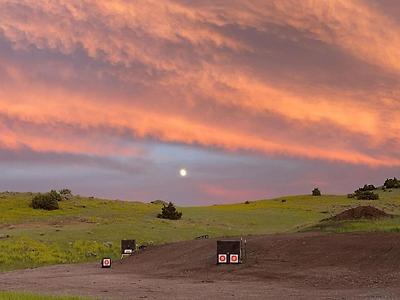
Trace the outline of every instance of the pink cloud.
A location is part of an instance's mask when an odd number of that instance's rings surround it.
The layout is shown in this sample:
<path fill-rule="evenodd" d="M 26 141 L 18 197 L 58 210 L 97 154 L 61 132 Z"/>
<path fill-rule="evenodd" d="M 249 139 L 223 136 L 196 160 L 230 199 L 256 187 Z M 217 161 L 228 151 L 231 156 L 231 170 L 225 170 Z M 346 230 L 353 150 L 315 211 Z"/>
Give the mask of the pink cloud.
<path fill-rule="evenodd" d="M 22 123 L 21 127 L 2 124 L 0 141 L 4 148 L 15 149 L 26 147 L 38 152 L 92 153 L 98 155 L 136 155 L 136 149 L 128 144 L 131 137 L 221 149 L 225 151 L 245 151 L 277 156 L 285 156 L 379 166 L 400 165 L 399 149 L 400 115 L 398 101 L 398 90 L 381 88 L 371 95 L 359 90 L 342 91 L 330 86 L 314 86 L 312 81 L 302 85 L 287 80 L 277 84 L 260 75 L 257 66 L 240 62 L 245 58 L 257 55 L 266 60 L 274 59 L 267 48 L 263 49 L 228 32 L 230 28 L 274 35 L 277 41 L 286 40 L 284 32 L 274 32 L 278 25 L 296 31 L 298 41 L 289 41 L 298 44 L 312 38 L 327 47 L 338 49 L 353 59 L 378 68 L 386 77 L 399 71 L 399 27 L 394 21 L 365 4 L 355 1 L 303 2 L 221 1 L 210 7 L 197 2 L 167 1 L 84 1 L 80 3 L 24 0 L 19 2 L 5 1 L 0 4 L 0 28 L 3 43 L 9 44 L 14 54 L 28 59 L 23 63 L 0 56 L 0 66 L 5 84 L 0 90 L 0 113 Z M 116 136 L 88 134 L 94 128 L 112 128 Z M 26 123 L 48 129 L 41 132 L 25 130 Z M 62 126 L 81 128 L 83 133 L 70 134 Z M 82 66 L 71 66 L 71 61 L 82 59 Z M 335 143 L 333 136 L 342 137 Z M 389 144 L 394 151 L 386 151 Z"/>

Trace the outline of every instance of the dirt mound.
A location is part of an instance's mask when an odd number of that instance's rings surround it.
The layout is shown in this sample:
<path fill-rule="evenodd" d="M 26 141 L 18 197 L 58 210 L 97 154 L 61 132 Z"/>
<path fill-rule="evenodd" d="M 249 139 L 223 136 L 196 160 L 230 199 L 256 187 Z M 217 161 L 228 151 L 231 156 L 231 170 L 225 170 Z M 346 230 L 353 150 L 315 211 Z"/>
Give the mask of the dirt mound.
<path fill-rule="evenodd" d="M 354 208 L 348 209 L 328 219 L 328 220 L 339 221 L 347 220 L 368 219 L 375 219 L 384 217 L 388 217 L 392 216 L 388 214 L 382 210 L 376 208 L 372 206 L 359 206 Z"/>
<path fill-rule="evenodd" d="M 329 275 L 331 280 L 335 279 L 345 286 L 349 283 L 344 279 L 343 274 L 358 273 L 355 280 L 363 282 L 370 276 L 376 277 L 378 273 L 384 274 L 400 269 L 400 251 L 395 250 L 400 248 L 400 235 L 396 233 L 340 234 L 300 233 L 298 234 L 288 234 L 247 237 L 247 257 L 245 263 L 240 265 L 216 265 L 216 239 L 196 240 L 151 247 L 138 254 L 128 258 L 113 266 L 113 272 L 134 273 L 146 276 L 164 278 L 187 278 L 205 280 L 277 280 L 290 278 L 302 281 L 306 278 L 311 281 L 315 280 L 314 276 L 321 277 L 319 270 L 325 270 Z"/>

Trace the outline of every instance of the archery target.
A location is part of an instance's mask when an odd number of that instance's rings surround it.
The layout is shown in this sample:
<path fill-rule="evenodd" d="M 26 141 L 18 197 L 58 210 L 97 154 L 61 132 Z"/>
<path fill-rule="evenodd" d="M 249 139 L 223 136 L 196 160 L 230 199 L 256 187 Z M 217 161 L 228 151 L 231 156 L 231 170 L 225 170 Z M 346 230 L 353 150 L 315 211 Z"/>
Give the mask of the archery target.
<path fill-rule="evenodd" d="M 239 263 L 239 255 L 235 254 L 231 254 L 230 257 L 230 263 Z"/>
<path fill-rule="evenodd" d="M 109 258 L 103 258 L 102 263 L 102 267 L 105 268 L 110 268 L 111 266 L 111 259 Z"/>
<path fill-rule="evenodd" d="M 218 263 L 227 263 L 227 255 L 225 254 L 219 254 L 218 257 Z"/>

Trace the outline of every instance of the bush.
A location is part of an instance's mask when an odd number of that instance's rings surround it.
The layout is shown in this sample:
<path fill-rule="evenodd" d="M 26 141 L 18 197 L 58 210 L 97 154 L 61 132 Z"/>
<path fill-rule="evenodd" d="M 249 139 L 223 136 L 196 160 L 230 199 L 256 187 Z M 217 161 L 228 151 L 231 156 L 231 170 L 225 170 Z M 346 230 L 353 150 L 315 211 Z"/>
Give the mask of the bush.
<path fill-rule="evenodd" d="M 71 190 L 67 189 L 63 189 L 58 192 L 60 194 L 61 198 L 61 200 L 71 200 L 73 196 Z"/>
<path fill-rule="evenodd" d="M 62 201 L 62 197 L 61 196 L 57 191 L 53 190 L 52 190 L 48 193 L 46 193 L 50 195 L 48 196 L 51 197 L 55 200 L 58 201 Z"/>
<path fill-rule="evenodd" d="M 365 191 L 369 191 L 376 190 L 376 187 L 373 185 L 369 185 L 365 184 L 363 187 L 359 188 L 356 192 L 358 191 L 360 192 Z"/>
<path fill-rule="evenodd" d="M 365 184 L 364 186 L 358 189 L 351 194 L 348 194 L 347 198 L 355 198 L 359 200 L 375 200 L 379 199 L 379 195 L 375 193 L 371 192 L 372 191 L 377 189 L 373 184 L 369 185 Z"/>
<path fill-rule="evenodd" d="M 31 205 L 33 209 L 56 210 L 60 208 L 59 207 L 58 201 L 62 200 L 61 199 L 61 196 L 55 191 L 51 191 L 51 192 L 43 194 L 40 193 L 35 196 L 32 200 Z"/>
<path fill-rule="evenodd" d="M 370 191 L 358 191 L 360 192 L 356 192 L 355 195 L 358 200 L 377 200 L 379 199 L 379 195 Z"/>
<path fill-rule="evenodd" d="M 400 180 L 399 180 L 395 177 L 392 179 L 388 178 L 388 180 L 387 178 L 384 184 L 384 187 L 388 189 L 395 188 L 400 188 Z"/>
<path fill-rule="evenodd" d="M 182 216 L 182 212 L 178 212 L 172 202 L 169 202 L 168 205 L 163 205 L 161 213 L 157 215 L 158 218 L 174 220 L 177 220 L 181 218 Z"/>
<path fill-rule="evenodd" d="M 320 192 L 319 188 L 314 188 L 314 190 L 312 192 L 312 196 L 321 196 L 321 192 Z"/>

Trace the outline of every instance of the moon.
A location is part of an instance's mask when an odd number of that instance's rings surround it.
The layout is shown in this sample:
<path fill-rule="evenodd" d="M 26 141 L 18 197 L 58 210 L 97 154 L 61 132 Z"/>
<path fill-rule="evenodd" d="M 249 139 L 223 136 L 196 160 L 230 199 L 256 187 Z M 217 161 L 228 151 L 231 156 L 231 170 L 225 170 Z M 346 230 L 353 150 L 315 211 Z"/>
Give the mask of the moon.
<path fill-rule="evenodd" d="M 188 173 L 186 169 L 182 168 L 183 169 L 180 169 L 179 173 L 181 177 L 186 177 Z"/>

